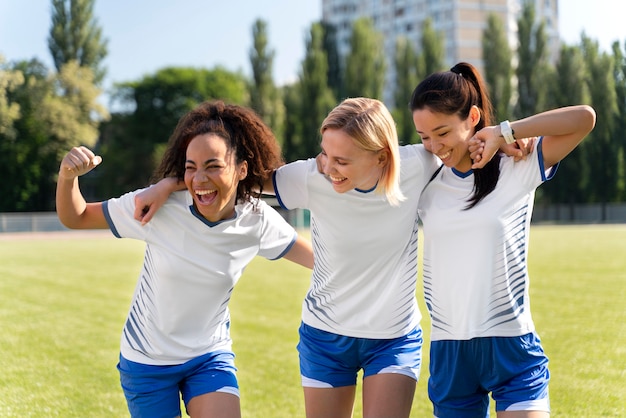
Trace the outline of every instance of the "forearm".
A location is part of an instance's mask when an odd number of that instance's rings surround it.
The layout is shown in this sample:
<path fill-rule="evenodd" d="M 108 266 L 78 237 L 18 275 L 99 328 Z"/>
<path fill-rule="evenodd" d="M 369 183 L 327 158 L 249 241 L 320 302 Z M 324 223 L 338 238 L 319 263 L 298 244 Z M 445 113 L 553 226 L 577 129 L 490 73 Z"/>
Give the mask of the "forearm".
<path fill-rule="evenodd" d="M 583 105 L 554 109 L 528 117 L 510 123 L 516 138 L 520 138 L 540 136 L 551 136 L 556 137 L 574 135 L 581 139 L 590 132 L 595 123 L 595 113 L 591 107 Z"/>

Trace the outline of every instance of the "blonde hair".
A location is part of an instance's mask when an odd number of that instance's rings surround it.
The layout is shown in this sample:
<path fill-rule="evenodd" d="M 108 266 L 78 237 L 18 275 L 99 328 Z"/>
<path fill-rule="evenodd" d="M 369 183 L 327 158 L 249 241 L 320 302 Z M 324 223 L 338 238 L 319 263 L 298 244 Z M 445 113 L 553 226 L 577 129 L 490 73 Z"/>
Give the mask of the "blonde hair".
<path fill-rule="evenodd" d="M 389 111 L 381 101 L 369 98 L 359 97 L 345 99 L 329 113 L 322 123 L 320 130 L 321 135 L 328 129 L 336 129 L 341 130 L 351 137 L 362 150 L 377 152 L 385 149 L 389 151 L 389 157 L 374 192 L 384 195 L 392 206 L 398 206 L 405 198 L 400 188 L 399 182 L 400 174 L 400 163 L 399 148 L 395 123 Z"/>

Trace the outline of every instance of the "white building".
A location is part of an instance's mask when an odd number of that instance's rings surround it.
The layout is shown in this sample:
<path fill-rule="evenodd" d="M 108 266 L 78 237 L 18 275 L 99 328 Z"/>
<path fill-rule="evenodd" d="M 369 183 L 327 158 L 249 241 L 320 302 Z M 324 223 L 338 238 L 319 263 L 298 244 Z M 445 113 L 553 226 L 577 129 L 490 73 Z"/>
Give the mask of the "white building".
<path fill-rule="evenodd" d="M 405 36 L 419 50 L 422 23 L 428 18 L 432 19 L 434 30 L 443 34 L 445 46 L 445 63 L 450 66 L 459 61 L 468 61 L 481 70 L 483 66 L 482 51 L 482 34 L 485 28 L 489 14 L 494 13 L 502 17 L 512 49 L 517 49 L 517 20 L 522 9 L 522 0 L 322 0 L 322 20 L 337 27 L 338 51 L 344 57 L 349 49 L 352 23 L 359 18 L 368 17 L 372 19 L 375 27 L 383 36 L 387 62 L 387 75 L 384 101 L 388 104 L 392 104 L 393 91 L 392 87 L 395 83 L 395 70 L 393 66 L 396 37 Z M 552 56 L 556 58 L 559 46 L 558 27 L 558 0 L 534 0 L 537 20 L 544 19 Z"/>

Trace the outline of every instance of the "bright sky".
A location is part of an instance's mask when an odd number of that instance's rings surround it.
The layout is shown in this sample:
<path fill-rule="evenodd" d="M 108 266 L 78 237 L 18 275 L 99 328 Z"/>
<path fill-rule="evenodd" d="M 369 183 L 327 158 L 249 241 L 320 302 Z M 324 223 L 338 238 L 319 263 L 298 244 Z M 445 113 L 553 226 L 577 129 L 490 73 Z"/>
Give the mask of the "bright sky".
<path fill-rule="evenodd" d="M 108 41 L 108 55 L 105 62 L 108 72 L 106 86 L 116 82 L 135 80 L 166 66 L 187 66 L 211 68 L 219 64 L 231 70 L 240 70 L 250 75 L 249 53 L 252 43 L 252 24 L 258 17 L 268 22 L 270 47 L 275 51 L 274 79 L 279 84 L 296 79 L 304 53 L 306 33 L 311 23 L 321 18 L 321 0 L 106 0 L 96 0 L 95 15 Z M 8 61 L 37 58 L 53 68 L 47 45 L 50 22 L 51 0 L 0 0 L 0 53 Z M 623 7 L 613 0 L 560 0 L 560 30 L 562 38 L 567 44 L 578 44 L 582 30 L 591 38 L 599 42 L 601 49 L 609 51 L 613 41 L 618 40 L 623 44 L 626 40 L 626 25 L 623 21 Z"/>

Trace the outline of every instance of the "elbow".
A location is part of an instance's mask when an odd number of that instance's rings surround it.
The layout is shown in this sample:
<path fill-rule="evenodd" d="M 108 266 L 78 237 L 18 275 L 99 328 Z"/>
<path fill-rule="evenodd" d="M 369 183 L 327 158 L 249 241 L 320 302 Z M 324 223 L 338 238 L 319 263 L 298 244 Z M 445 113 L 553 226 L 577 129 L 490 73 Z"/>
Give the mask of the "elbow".
<path fill-rule="evenodd" d="M 596 122 L 596 113 L 592 106 L 587 105 L 583 105 L 579 107 L 581 108 L 579 120 L 584 123 L 586 130 L 585 135 L 592 131 L 595 126 Z"/>
<path fill-rule="evenodd" d="M 71 217 L 67 216 L 65 216 L 57 211 L 57 215 L 59 220 L 64 227 L 71 229 L 79 229 L 79 225 L 77 221 Z"/>

